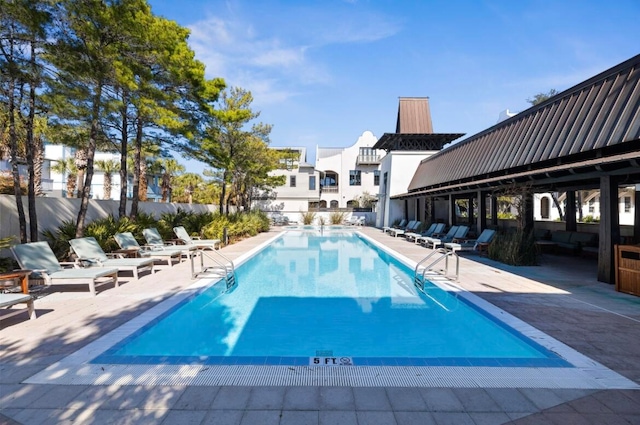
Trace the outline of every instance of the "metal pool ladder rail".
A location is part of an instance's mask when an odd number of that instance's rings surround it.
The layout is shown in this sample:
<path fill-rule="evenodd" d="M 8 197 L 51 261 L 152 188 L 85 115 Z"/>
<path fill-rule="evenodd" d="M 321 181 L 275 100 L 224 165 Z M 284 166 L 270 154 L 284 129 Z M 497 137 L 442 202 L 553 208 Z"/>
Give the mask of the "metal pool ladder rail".
<path fill-rule="evenodd" d="M 200 271 L 195 272 L 192 267 L 192 278 L 211 277 L 220 277 L 225 279 L 227 289 L 230 289 L 237 284 L 234 262 L 227 257 L 218 250 L 200 250 Z M 212 266 L 204 266 L 204 256 L 216 264 Z"/>
<path fill-rule="evenodd" d="M 428 274 L 438 273 L 432 268 L 443 260 L 445 260 L 445 266 L 443 276 L 447 276 L 449 263 L 448 258 L 455 255 L 456 261 L 456 267 L 455 280 L 457 281 L 459 277 L 459 257 L 455 249 L 438 248 L 436 249 L 418 263 L 415 268 L 414 273 L 414 285 L 420 289 L 424 289 L 425 277 Z M 431 259 L 431 261 L 425 265 L 424 264 Z"/>

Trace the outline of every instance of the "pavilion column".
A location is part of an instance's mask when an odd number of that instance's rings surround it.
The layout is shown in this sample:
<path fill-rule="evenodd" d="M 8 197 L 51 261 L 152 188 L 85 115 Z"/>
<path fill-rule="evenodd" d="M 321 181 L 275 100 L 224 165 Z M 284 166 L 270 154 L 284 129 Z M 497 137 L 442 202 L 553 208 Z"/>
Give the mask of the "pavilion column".
<path fill-rule="evenodd" d="M 490 199 L 491 217 L 491 223 L 492 227 L 497 228 L 498 224 L 498 199 L 496 195 L 492 194 Z"/>
<path fill-rule="evenodd" d="M 576 210 L 576 196 L 575 191 L 567 191 L 566 194 L 566 200 L 567 198 L 565 215 L 566 223 L 566 231 L 577 231 Z"/>
<path fill-rule="evenodd" d="M 432 198 L 430 197 L 425 197 L 424 200 L 424 212 L 425 222 L 427 223 L 431 223 L 435 222 L 433 215 L 434 215 L 433 210 L 433 205 Z"/>
<path fill-rule="evenodd" d="M 469 195 L 468 200 L 467 198 L 468 206 L 468 227 L 472 227 L 474 223 L 474 199 L 473 195 Z"/>
<path fill-rule="evenodd" d="M 476 229 L 479 235 L 487 226 L 487 222 L 486 218 L 487 214 L 486 207 L 487 209 L 486 193 L 482 191 L 477 191 L 478 205 L 478 215 L 476 221 Z"/>
<path fill-rule="evenodd" d="M 634 214 L 633 237 L 633 242 L 636 244 L 640 243 L 640 184 L 635 185 L 635 191 Z"/>
<path fill-rule="evenodd" d="M 449 197 L 448 219 L 448 223 L 451 227 L 452 226 L 456 224 L 456 213 L 455 202 L 456 200 L 453 194 L 450 194 Z"/>
<path fill-rule="evenodd" d="M 524 193 L 523 196 L 524 205 L 523 212 L 524 215 L 523 220 L 523 230 L 526 232 L 532 231 L 534 226 L 534 200 L 533 193 Z"/>
<path fill-rule="evenodd" d="M 614 245 L 620 243 L 619 213 L 618 188 L 617 179 L 613 176 L 602 176 L 600 179 L 600 214 L 599 237 L 598 270 L 598 280 L 604 282 L 612 284 L 615 283 L 615 258 Z"/>
<path fill-rule="evenodd" d="M 432 222 L 436 222 L 436 198 L 432 196 L 428 198 L 429 212 L 430 217 Z"/>
<path fill-rule="evenodd" d="M 408 203 L 408 199 L 404 199 L 404 217 L 407 221 L 408 223 L 409 219 Z"/>

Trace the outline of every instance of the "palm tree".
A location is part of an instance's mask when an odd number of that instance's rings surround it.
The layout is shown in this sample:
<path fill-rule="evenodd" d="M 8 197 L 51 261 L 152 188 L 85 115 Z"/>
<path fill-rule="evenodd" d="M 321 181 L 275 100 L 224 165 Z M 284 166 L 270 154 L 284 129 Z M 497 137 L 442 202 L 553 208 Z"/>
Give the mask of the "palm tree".
<path fill-rule="evenodd" d="M 96 168 L 104 173 L 103 194 L 103 199 L 111 199 L 112 180 L 113 174 L 119 170 L 119 162 L 112 159 L 113 160 L 99 160 L 95 162 Z"/>
<path fill-rule="evenodd" d="M 175 160 L 176 159 L 164 158 L 160 160 L 162 167 L 162 202 L 169 202 L 171 199 L 172 185 L 172 181 L 174 177 L 184 172 L 186 168 Z"/>
<path fill-rule="evenodd" d="M 182 190 L 183 188 L 183 193 L 179 194 L 175 197 L 178 202 L 182 202 L 186 195 L 186 200 L 189 204 L 193 204 L 193 195 L 195 191 L 205 180 L 199 174 L 193 173 L 186 173 L 179 176 L 177 183 Z"/>
<path fill-rule="evenodd" d="M 74 158 L 63 158 L 56 160 L 55 164 L 51 166 L 51 170 L 60 174 L 64 177 L 66 174 L 67 182 L 66 196 L 70 198 L 74 197 L 77 181 L 77 173 L 78 171 L 76 167 Z"/>

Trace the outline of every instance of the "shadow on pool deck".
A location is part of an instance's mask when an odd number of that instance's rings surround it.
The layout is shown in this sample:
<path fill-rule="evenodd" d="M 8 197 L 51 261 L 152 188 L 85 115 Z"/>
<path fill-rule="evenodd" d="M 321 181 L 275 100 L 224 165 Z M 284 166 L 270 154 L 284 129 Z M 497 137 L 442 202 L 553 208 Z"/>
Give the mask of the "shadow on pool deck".
<path fill-rule="evenodd" d="M 230 387 L 26 385 L 22 381 L 113 329 L 190 284 L 188 264 L 182 264 L 136 281 L 124 278 L 120 288 L 107 288 L 93 298 L 87 291 L 55 292 L 35 301 L 39 319 L 31 321 L 21 315 L 2 321 L 0 356 L 0 422 L 37 423 L 210 423 L 330 423 L 353 424 L 380 423 L 492 424 L 507 423 L 640 423 L 640 390 L 557 390 L 469 388 L 385 388 L 331 387 Z M 597 282 L 595 260 L 545 255 L 540 266 L 523 268 L 504 266 L 482 257 L 467 256 L 461 260 L 460 285 L 595 360 L 636 382 L 640 382 L 640 298 L 615 292 L 613 286 Z M 398 238 L 392 238 L 373 228 L 362 228 L 364 233 L 415 261 L 423 257 L 429 251 Z M 224 248 L 225 255 L 235 258 L 275 235 L 272 231 Z"/>

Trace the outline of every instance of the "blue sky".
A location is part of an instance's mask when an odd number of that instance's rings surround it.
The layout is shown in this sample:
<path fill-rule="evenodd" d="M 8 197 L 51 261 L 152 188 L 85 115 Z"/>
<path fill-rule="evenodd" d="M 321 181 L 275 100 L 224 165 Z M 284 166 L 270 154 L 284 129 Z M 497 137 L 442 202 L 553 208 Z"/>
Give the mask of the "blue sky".
<path fill-rule="evenodd" d="M 191 29 L 190 43 L 198 59 L 205 63 L 208 77 L 223 77 L 229 86 L 238 86 L 251 91 L 254 97 L 254 109 L 261 112 L 260 121 L 273 125 L 271 146 L 306 146 L 310 162 L 315 160 L 315 147 L 343 147 L 352 145 L 363 131 L 370 130 L 378 137 L 395 129 L 399 97 L 429 97 L 435 132 L 474 134 L 496 123 L 499 113 L 506 109 L 518 112 L 530 107 L 526 99 L 551 89 L 561 91 L 640 53 L 638 26 L 640 19 L 640 0 L 618 0 L 611 2 L 589 0 L 561 1 L 474 1 L 328 0 L 320 1 L 228 0 L 150 0 L 154 12 Z M 204 167 L 189 162 L 190 172 Z"/>

